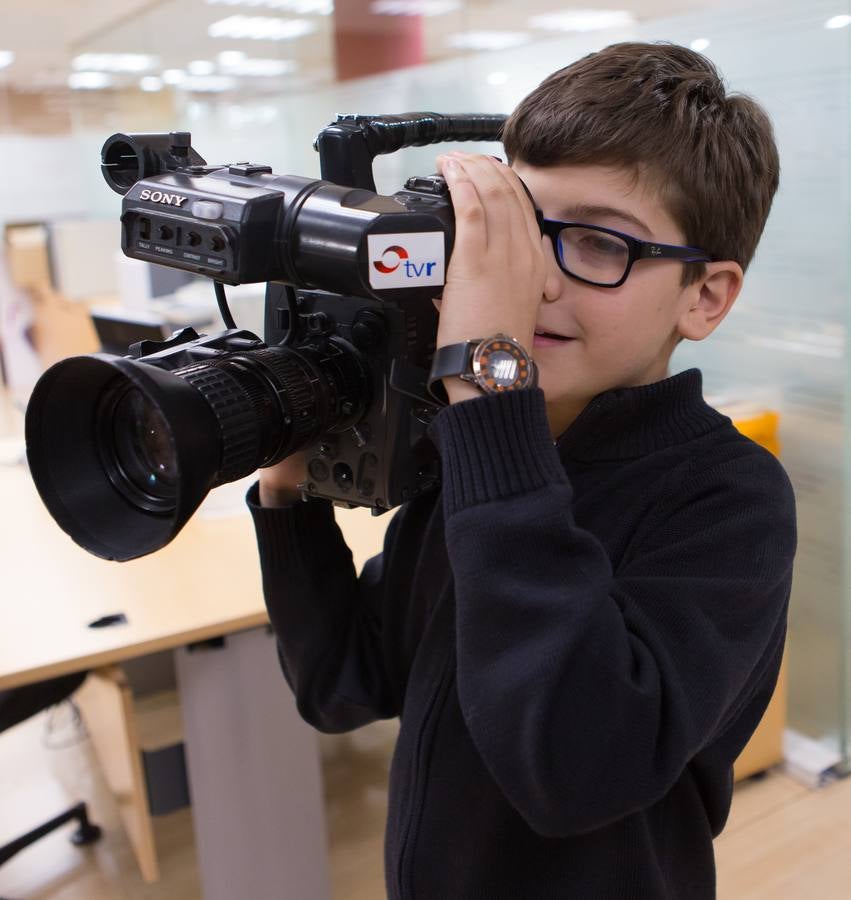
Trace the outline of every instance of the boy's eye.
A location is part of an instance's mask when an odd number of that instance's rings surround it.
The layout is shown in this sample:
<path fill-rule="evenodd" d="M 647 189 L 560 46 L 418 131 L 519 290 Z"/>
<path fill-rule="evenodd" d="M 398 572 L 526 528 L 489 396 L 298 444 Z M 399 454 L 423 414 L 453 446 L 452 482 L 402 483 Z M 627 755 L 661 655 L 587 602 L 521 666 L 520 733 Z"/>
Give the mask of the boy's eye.
<path fill-rule="evenodd" d="M 629 261 L 629 245 L 619 237 L 585 227 L 564 227 L 559 234 L 559 254 L 562 267 L 570 274 L 587 280 L 593 283 L 614 285 L 620 281 L 624 275 Z"/>
<path fill-rule="evenodd" d="M 627 252 L 627 248 L 625 244 L 618 239 L 595 233 L 587 233 L 579 237 L 578 246 L 583 252 L 609 256 L 624 256 Z"/>

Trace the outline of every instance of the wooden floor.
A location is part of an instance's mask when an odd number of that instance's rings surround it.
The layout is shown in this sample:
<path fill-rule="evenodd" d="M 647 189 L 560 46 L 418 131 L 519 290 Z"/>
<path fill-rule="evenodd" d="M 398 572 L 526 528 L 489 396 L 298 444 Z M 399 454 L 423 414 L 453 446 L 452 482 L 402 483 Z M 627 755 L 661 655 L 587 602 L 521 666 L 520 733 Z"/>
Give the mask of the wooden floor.
<path fill-rule="evenodd" d="M 0 735 L 0 845 L 84 798 L 104 832 L 101 842 L 82 850 L 69 845 L 70 825 L 51 834 L 0 868 L 0 897 L 18 900 L 201 900 L 189 809 L 156 819 L 156 836 L 162 874 L 160 883 L 144 884 L 119 822 L 117 810 L 94 761 L 88 739 L 82 738 L 66 704 L 51 714 L 43 714 Z M 851 778 L 812 792 L 779 772 L 772 772 L 766 779 L 737 785 L 729 823 L 716 843 L 720 900 L 847 900 L 851 895 Z M 319 736 L 323 762 L 334 900 L 381 900 L 384 896 L 382 853 L 389 765 L 396 734 L 395 723 L 378 723 L 348 735 Z M 0 437 L 21 434 L 22 417 L 0 390 Z M 0 465 L 18 458 L 21 448 L 9 445 L 0 456 Z"/>
<path fill-rule="evenodd" d="M 18 900 L 201 900 L 189 810 L 156 819 L 156 838 L 161 860 L 162 880 L 150 886 L 142 881 L 117 817 L 115 806 L 100 777 L 87 740 L 81 737 L 67 704 L 49 716 L 45 713 L 0 735 L 0 845 L 82 798 L 90 803 L 94 819 L 105 828 L 101 842 L 82 851 L 69 845 L 70 825 L 45 838 L 0 868 L 0 897 Z M 777 771 L 766 778 L 737 786 L 729 825 L 716 843 L 720 900 L 846 900 L 851 894 L 851 778 L 812 792 Z M 320 737 L 325 782 L 334 900 L 379 900 L 384 897 L 382 854 L 389 763 L 396 732 L 395 723 L 379 723 L 348 735 Z"/>

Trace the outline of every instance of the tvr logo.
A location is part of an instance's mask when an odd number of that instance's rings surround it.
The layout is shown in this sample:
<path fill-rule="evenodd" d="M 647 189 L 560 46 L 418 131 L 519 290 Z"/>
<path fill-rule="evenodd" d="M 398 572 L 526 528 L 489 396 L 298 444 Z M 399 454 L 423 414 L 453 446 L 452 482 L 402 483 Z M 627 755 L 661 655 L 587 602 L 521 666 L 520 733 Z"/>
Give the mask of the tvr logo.
<path fill-rule="evenodd" d="M 437 265 L 437 261 L 425 261 L 418 264 L 409 259 L 409 255 L 404 247 L 397 245 L 391 245 L 384 250 L 380 259 L 373 262 L 375 269 L 383 274 L 391 274 L 402 266 L 405 278 L 418 278 L 424 275 L 431 276 L 433 270 Z"/>
<path fill-rule="evenodd" d="M 443 232 L 431 232 L 371 234 L 367 236 L 367 244 L 370 287 L 380 290 L 391 290 L 401 288 L 415 288 L 444 285 L 444 261 L 445 253 Z"/>
<path fill-rule="evenodd" d="M 396 245 L 390 245 L 381 255 L 381 259 L 373 262 L 375 269 L 384 274 L 389 274 L 393 272 L 398 268 L 402 261 L 408 260 L 408 253 L 403 247 Z"/>

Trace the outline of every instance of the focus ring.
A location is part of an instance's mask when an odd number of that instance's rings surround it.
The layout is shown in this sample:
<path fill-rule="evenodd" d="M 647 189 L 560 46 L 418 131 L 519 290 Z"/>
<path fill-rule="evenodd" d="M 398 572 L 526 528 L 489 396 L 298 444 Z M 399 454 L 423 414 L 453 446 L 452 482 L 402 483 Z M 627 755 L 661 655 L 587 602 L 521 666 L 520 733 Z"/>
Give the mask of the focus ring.
<path fill-rule="evenodd" d="M 290 349 L 269 348 L 252 353 L 251 360 L 269 370 L 275 382 L 285 389 L 278 392 L 286 416 L 290 421 L 285 432 L 289 434 L 281 451 L 285 456 L 294 451 L 289 448 L 299 449 L 315 436 L 320 422 L 326 421 L 326 411 L 319 408 L 318 402 L 324 394 L 319 388 L 320 376 L 302 355 Z M 325 384 L 326 391 L 333 388 L 326 379 L 321 379 Z"/>
<path fill-rule="evenodd" d="M 224 367 L 205 363 L 176 370 L 173 374 L 180 376 L 198 390 L 210 406 L 219 423 L 222 439 L 222 453 L 217 484 L 229 482 L 249 474 L 257 468 L 259 451 L 257 401 L 243 383 Z"/>

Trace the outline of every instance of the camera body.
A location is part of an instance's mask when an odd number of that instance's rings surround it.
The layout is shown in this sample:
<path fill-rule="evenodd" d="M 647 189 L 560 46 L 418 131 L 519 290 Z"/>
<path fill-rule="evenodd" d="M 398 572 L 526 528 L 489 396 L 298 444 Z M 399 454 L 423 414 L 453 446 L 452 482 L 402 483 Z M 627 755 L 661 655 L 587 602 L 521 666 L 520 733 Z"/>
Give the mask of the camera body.
<path fill-rule="evenodd" d="M 435 449 L 425 429 L 440 406 L 428 395 L 425 380 L 435 347 L 435 309 L 430 301 L 413 305 L 306 290 L 296 292 L 294 320 L 284 285 L 270 283 L 266 290 L 265 341 L 249 331 L 234 329 L 217 334 L 200 336 L 191 328 L 184 328 L 165 341 L 143 341 L 130 347 L 130 358 L 179 375 L 223 358 L 232 359 L 289 343 L 289 347 L 321 371 L 335 366 L 344 375 L 337 381 L 348 385 L 349 391 L 305 392 L 291 418 L 300 417 L 316 436 L 297 448 L 305 453 L 309 478 L 300 488 L 305 496 L 321 497 L 347 507 L 369 506 L 376 516 L 439 484 L 440 468 Z M 213 486 L 233 480 L 248 473 L 222 464 Z M 270 446 L 267 456 L 274 463 L 290 454 Z M 317 432 L 316 422 L 334 422 Z M 300 370 L 303 379 L 312 377 L 310 370 Z M 315 399 L 326 401 L 323 409 Z"/>
<path fill-rule="evenodd" d="M 447 400 L 442 385 L 427 387 L 438 334 L 434 300 L 441 293 L 454 241 L 454 217 L 447 185 L 439 175 L 414 176 L 392 196 L 376 194 L 371 165 L 375 155 L 410 146 L 452 141 L 498 140 L 505 116 L 417 113 L 398 116 L 341 116 L 317 136 L 322 178 L 274 174 L 269 166 L 244 162 L 210 167 L 192 147 L 189 133 L 112 135 L 102 148 L 102 173 L 109 186 L 122 196 L 122 249 L 127 256 L 210 277 L 227 330 L 206 336 L 185 328 L 164 341 L 140 341 L 124 357 L 102 353 L 62 360 L 46 372 L 33 391 L 26 417 L 27 453 L 35 484 L 54 519 L 84 548 L 104 558 L 126 560 L 152 552 L 173 539 L 211 488 L 235 480 L 303 450 L 309 477 L 300 487 L 304 499 L 322 498 L 347 507 L 365 506 L 378 515 L 440 484 L 439 459 L 426 427 Z M 227 308 L 224 285 L 266 282 L 264 336 L 240 329 Z"/>
<path fill-rule="evenodd" d="M 321 366 L 345 352 L 357 357 L 362 365 L 361 389 L 324 418 L 335 420 L 303 447 L 310 473 L 302 492 L 348 506 L 365 505 L 378 515 L 439 483 L 439 463 L 424 430 L 440 405 L 440 398 L 430 395 L 425 384 L 436 345 L 437 314 L 431 299 L 440 294 L 454 237 L 454 220 L 446 182 L 438 175 L 409 178 L 404 188 L 388 198 L 365 188 L 294 176 L 276 176 L 268 165 L 245 163 L 209 167 L 192 148 L 188 133 L 168 135 L 115 135 L 104 144 L 104 174 L 114 190 L 130 184 L 122 202 L 122 251 L 131 257 L 203 275 L 225 284 L 267 282 L 263 343 L 242 332 L 200 338 L 185 331 L 161 344 L 146 342 L 133 348 L 134 359 L 171 370 L 226 354 L 284 345 L 317 356 Z M 143 159 L 165 157 L 168 169 L 140 179 L 126 161 Z M 363 127 L 340 131 L 357 119 L 342 117 L 333 127 L 340 156 L 340 137 L 351 145 Z M 294 311 L 291 305 L 284 283 L 296 286 Z M 321 134 L 316 143 L 322 156 L 325 145 Z M 225 471 L 217 481 L 229 480 Z"/>

